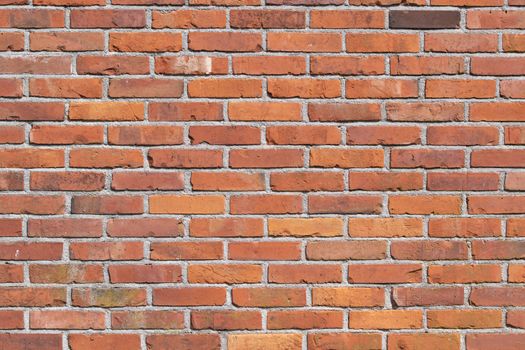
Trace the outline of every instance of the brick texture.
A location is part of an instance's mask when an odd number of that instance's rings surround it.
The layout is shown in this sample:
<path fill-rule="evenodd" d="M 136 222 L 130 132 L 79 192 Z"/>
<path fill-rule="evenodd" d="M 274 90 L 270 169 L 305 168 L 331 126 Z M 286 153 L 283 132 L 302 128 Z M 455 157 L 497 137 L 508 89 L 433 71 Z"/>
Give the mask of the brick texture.
<path fill-rule="evenodd" d="M 525 0 L 0 0 L 0 350 L 524 350 L 525 342 Z"/>

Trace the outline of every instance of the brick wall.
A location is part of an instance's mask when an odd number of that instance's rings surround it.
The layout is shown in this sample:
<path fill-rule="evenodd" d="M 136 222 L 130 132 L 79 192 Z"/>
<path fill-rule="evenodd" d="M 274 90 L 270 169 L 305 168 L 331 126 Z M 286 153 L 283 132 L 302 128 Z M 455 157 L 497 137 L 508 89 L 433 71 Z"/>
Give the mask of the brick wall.
<path fill-rule="evenodd" d="M 163 0 L 0 0 L 0 315 L 0 349 L 15 350 L 525 350 L 525 196 L 525 79 L 525 0 Z"/>

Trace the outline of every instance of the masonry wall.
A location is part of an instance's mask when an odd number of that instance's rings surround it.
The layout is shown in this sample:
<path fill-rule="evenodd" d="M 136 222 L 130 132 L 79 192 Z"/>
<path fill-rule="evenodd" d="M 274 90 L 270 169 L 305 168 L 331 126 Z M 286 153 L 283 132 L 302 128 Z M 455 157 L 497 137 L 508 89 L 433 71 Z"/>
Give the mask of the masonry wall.
<path fill-rule="evenodd" d="M 525 147 L 525 0 L 203 0 L 0 0 L 0 349 L 13 350 L 511 350 L 525 350 Z"/>

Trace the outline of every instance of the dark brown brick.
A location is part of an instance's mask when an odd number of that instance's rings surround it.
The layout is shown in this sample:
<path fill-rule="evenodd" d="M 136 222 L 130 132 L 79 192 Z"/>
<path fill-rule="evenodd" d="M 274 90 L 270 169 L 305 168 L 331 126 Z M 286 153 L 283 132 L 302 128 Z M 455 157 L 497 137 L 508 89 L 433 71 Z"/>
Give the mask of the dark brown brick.
<path fill-rule="evenodd" d="M 389 27 L 392 29 L 448 29 L 459 28 L 460 22 L 460 12 L 458 11 L 441 10 L 421 11 L 394 10 L 389 12 Z"/>

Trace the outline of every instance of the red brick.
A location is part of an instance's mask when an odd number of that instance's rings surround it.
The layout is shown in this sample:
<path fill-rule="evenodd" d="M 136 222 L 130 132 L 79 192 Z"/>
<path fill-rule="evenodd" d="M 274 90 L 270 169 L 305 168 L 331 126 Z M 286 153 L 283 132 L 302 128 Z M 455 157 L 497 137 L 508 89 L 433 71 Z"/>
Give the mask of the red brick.
<path fill-rule="evenodd" d="M 487 350 L 496 347 L 502 348 L 510 350 L 519 350 L 522 346 L 525 341 L 525 336 L 522 334 L 496 333 L 489 333 L 487 334 L 471 334 L 467 335 L 466 339 L 466 343 L 469 349 L 476 350 Z"/>
<path fill-rule="evenodd" d="M 312 329 L 335 328 L 341 328 L 343 324 L 343 315 L 342 311 L 332 310 L 295 310 L 291 311 L 285 310 L 287 311 L 269 311 L 267 317 L 267 325 L 268 329 Z"/>
<path fill-rule="evenodd" d="M 13 310 L 4 310 L 0 311 L 0 315 L 1 319 L 0 324 L 0 329 L 24 329 L 24 316 L 23 311 Z M 4 341 L 6 339 L 1 339 Z"/>
<path fill-rule="evenodd" d="M 347 134 L 346 136 L 347 144 L 354 145 L 402 145 L 419 144 L 421 141 L 421 131 L 419 127 L 391 126 L 352 126 L 347 128 Z"/>
<path fill-rule="evenodd" d="M 35 171 L 31 173 L 30 186 L 32 190 L 59 191 L 99 191 L 103 189 L 105 184 L 105 174 L 98 172 L 91 172 L 87 171 L 83 172 L 75 172 L 71 171 L 65 172 L 59 171 L 39 172 Z"/>
<path fill-rule="evenodd" d="M 222 259 L 223 255 L 223 246 L 222 242 L 209 242 L 200 241 L 196 242 L 153 242 L 150 246 L 152 260 L 207 260 Z"/>
<path fill-rule="evenodd" d="M 312 148 L 310 151 L 310 166 L 315 167 L 330 168 L 334 167 L 339 168 L 379 168 L 384 166 L 384 151 L 380 149 L 362 149 L 340 148 Z"/>
<path fill-rule="evenodd" d="M 428 232 L 429 236 L 438 237 L 482 237 L 501 236 L 501 223 L 499 219 L 479 218 L 461 218 L 430 218 L 428 225 Z"/>
<path fill-rule="evenodd" d="M 71 57 L 50 56 L 38 55 L 25 57 L 19 56 L 9 56 L 0 58 L 0 63 L 2 66 L 2 72 L 5 74 L 20 74 L 24 73 L 29 74 L 41 74 L 45 75 L 52 74 L 71 74 Z M 62 105 L 57 103 L 51 104 L 33 103 L 23 102 L 20 106 L 29 106 L 27 108 L 32 105 L 45 107 L 47 105 L 49 109 L 47 113 L 49 113 Z M 46 112 L 44 108 L 38 112 Z M 63 108 L 60 114 L 63 118 Z M 3 105 L 7 105 L 4 101 Z M 7 106 L 11 105 L 9 102 Z M 42 119 L 43 115 L 40 116 Z"/>
<path fill-rule="evenodd" d="M 340 81 L 333 79 L 298 78 L 295 79 L 274 78 L 268 78 L 268 96 L 275 98 L 333 98 L 341 96 L 341 90 Z"/>
<path fill-rule="evenodd" d="M 304 58 L 295 56 L 249 56 L 245 57 L 233 57 L 233 70 L 234 74 L 266 75 L 297 75 L 306 73 L 306 61 Z M 239 104 L 246 104 L 242 102 L 235 102 Z M 264 101 L 259 104 L 264 105 Z"/>
<path fill-rule="evenodd" d="M 390 61 L 390 66 L 391 74 L 396 75 L 435 75 L 448 74 L 452 75 L 464 73 L 464 59 L 461 57 L 437 57 L 415 56 L 393 56 Z"/>
<path fill-rule="evenodd" d="M 174 75 L 198 75 L 221 74 L 228 74 L 228 63 L 227 58 L 220 57 L 200 56 L 176 56 L 174 57 L 167 56 L 163 57 L 155 57 L 155 72 L 159 74 Z"/>
<path fill-rule="evenodd" d="M 212 79 L 202 78 L 200 79 L 195 79 L 189 82 L 188 83 L 188 95 L 191 97 L 218 98 L 237 98 L 260 97 L 262 96 L 262 81 L 258 79 L 240 79 L 232 78 Z"/>
<path fill-rule="evenodd" d="M 401 287 L 397 288 L 393 288 L 392 297 L 394 304 L 399 307 L 422 306 L 432 306 L 463 305 L 464 301 L 464 287 Z"/>
<path fill-rule="evenodd" d="M 302 349 L 302 339 L 300 334 L 294 333 L 287 334 L 283 333 L 278 334 L 234 334 L 228 335 L 227 341 L 228 349 L 235 350 L 249 349 L 256 350 L 261 350 L 265 349 L 269 346 L 275 349 L 281 349 L 298 350 Z"/>
<path fill-rule="evenodd" d="M 307 259 L 312 260 L 375 260 L 384 259 L 386 256 L 386 242 L 382 241 L 357 240 L 351 241 L 346 241 L 341 240 L 337 241 L 316 241 L 307 243 L 306 252 Z"/>
<path fill-rule="evenodd" d="M 22 283 L 24 280 L 24 270 L 23 265 L 2 264 L 0 267 L 0 283 Z M 1 322 L 0 327 L 1 329 Z"/>
<path fill-rule="evenodd" d="M 220 350 L 221 346 L 219 334 L 206 333 L 198 334 L 186 333 L 188 334 L 152 334 L 147 336 L 146 339 L 147 346 L 152 350 L 160 350 L 172 347 L 182 350 L 189 350 L 201 348 L 205 348 L 211 350 Z"/>
<path fill-rule="evenodd" d="M 385 73 L 385 65 L 383 57 L 376 56 L 366 57 L 367 56 L 355 57 L 323 56 L 312 56 L 310 59 L 311 74 L 326 74 L 349 75 L 377 75 Z"/>
<path fill-rule="evenodd" d="M 384 28 L 384 14 L 382 11 L 362 10 L 358 11 L 348 10 L 315 10 L 310 13 L 310 28 L 328 28 L 332 29 L 357 28 L 375 28 L 380 29 Z"/>
<path fill-rule="evenodd" d="M 194 195 L 153 195 L 149 197 L 149 205 L 150 213 L 157 214 L 220 214 L 225 212 L 225 197 L 218 195 L 202 195 L 198 196 Z"/>
<path fill-rule="evenodd" d="M 104 51 L 104 37 L 103 33 L 89 32 L 32 32 L 29 37 L 30 41 L 30 51 L 37 51 L 62 52 L 79 51 Z"/>
<path fill-rule="evenodd" d="M 328 333 L 324 332 L 322 333 L 312 333 L 308 334 L 308 349 L 315 350 L 321 350 L 333 348 L 338 349 L 366 348 L 370 350 L 378 350 L 382 349 L 382 341 L 380 333 L 352 333 L 348 332 L 342 333 Z M 369 1 L 367 0 L 357 0 L 360 1 Z"/>
<path fill-rule="evenodd" d="M 150 172 L 114 172 L 112 178 L 112 183 L 111 188 L 118 191 L 123 190 L 180 190 L 184 188 L 183 178 L 183 174 L 178 172 Z"/>
<path fill-rule="evenodd" d="M 525 98 L 525 93 L 522 91 L 525 87 L 525 82 L 520 80 L 504 80 L 500 82 L 500 94 L 502 97 L 509 98 Z"/>
<path fill-rule="evenodd" d="M 502 39 L 503 50 L 507 52 L 525 52 L 525 36 L 521 34 L 510 34 L 504 33 Z"/>
<path fill-rule="evenodd" d="M 267 35 L 267 50 L 270 51 L 295 52 L 340 52 L 342 49 L 342 38 L 340 34 L 332 33 L 301 33 L 269 32 Z"/>
<path fill-rule="evenodd" d="M 470 195 L 467 200 L 468 204 L 468 210 L 469 214 L 518 214 L 525 210 L 525 197 L 521 196 L 474 196 Z"/>
<path fill-rule="evenodd" d="M 300 145 L 323 144 L 332 144 L 336 145 L 340 143 L 341 139 L 341 132 L 339 128 L 330 126 L 271 126 L 266 128 L 266 139 L 268 144 L 285 145 Z"/>
<path fill-rule="evenodd" d="M 381 197 L 377 196 L 345 195 L 310 195 L 308 203 L 308 213 L 318 214 L 322 213 L 327 214 L 379 214 L 382 209 L 382 202 Z"/>
<path fill-rule="evenodd" d="M 102 220 L 83 218 L 53 218 L 49 219 L 30 219 L 28 222 L 28 236 L 33 237 L 68 237 L 72 238 L 89 237 L 101 237 L 103 229 Z"/>
<path fill-rule="evenodd" d="M 293 214 L 302 212 L 302 204 L 300 196 L 296 195 L 247 195 L 243 196 L 232 196 L 230 200 L 230 212 L 233 214 Z"/>
<path fill-rule="evenodd" d="M 344 188 L 344 175 L 340 172 L 288 172 L 284 173 L 273 173 L 270 177 L 270 186 L 273 191 L 296 191 L 300 192 L 321 191 L 342 191 Z"/>
<path fill-rule="evenodd" d="M 218 306 L 223 305 L 226 301 L 226 289 L 219 287 L 183 287 L 181 288 L 164 288 L 154 289 L 153 294 L 153 304 L 163 306 Z"/>
<path fill-rule="evenodd" d="M 5 347 L 11 350 L 33 350 L 31 349 L 48 350 L 59 349 L 63 346 L 62 343 L 62 336 L 59 334 L 42 334 L 35 332 L 30 333 L 6 334 L 0 334 L 0 340 Z"/>
<path fill-rule="evenodd" d="M 230 151 L 230 166 L 233 168 L 293 168 L 302 167 L 304 164 L 304 153 L 302 149 L 282 149 L 260 148 L 258 149 L 235 149 Z"/>
<path fill-rule="evenodd" d="M 424 168 L 428 169 L 439 168 L 460 168 L 464 166 L 465 160 L 464 151 L 462 150 L 449 149 L 445 150 L 437 149 L 424 149 L 420 148 L 414 149 L 404 149 L 399 148 L 395 149 L 392 149 L 391 156 L 391 167 L 396 168 Z"/>
<path fill-rule="evenodd" d="M 144 104 L 140 102 L 128 102 L 110 101 L 108 102 L 71 102 L 69 112 L 69 119 L 73 120 L 92 121 L 135 121 L 144 119 Z"/>
<path fill-rule="evenodd" d="M 522 112 L 523 108 L 525 108 L 525 103 L 517 102 L 491 102 L 489 103 L 472 103 L 470 109 L 470 120 L 473 121 L 515 121 L 519 122 L 524 120 Z"/>
<path fill-rule="evenodd" d="M 191 312 L 191 323 L 192 329 L 200 330 L 204 329 L 221 330 L 256 330 L 261 329 L 262 319 L 261 315 L 259 311 L 240 311 L 236 310 L 234 311 L 226 310 L 228 311 L 219 310 L 215 311 L 197 310 Z"/>
<path fill-rule="evenodd" d="M 191 32 L 188 36 L 188 46 L 191 51 L 203 51 L 236 52 L 257 52 L 262 50 L 262 38 L 260 33 L 249 33 L 227 32 Z"/>
<path fill-rule="evenodd" d="M 465 260 L 468 256 L 468 248 L 466 242 L 460 241 L 423 240 L 412 240 L 408 241 L 400 241 L 392 242 L 391 247 L 391 254 L 394 259 L 401 260 L 421 260 L 425 261 L 440 260 Z"/>
<path fill-rule="evenodd" d="M 23 92 L 22 91 L 22 81 L 18 79 L 0 79 L 0 97 L 22 97 Z"/>
<path fill-rule="evenodd" d="M 385 297 L 383 288 L 355 287 L 314 287 L 312 290 L 312 305 L 319 306 L 342 307 L 372 307 L 383 306 Z"/>
<path fill-rule="evenodd" d="M 50 329 L 73 330 L 100 329 L 105 329 L 105 320 L 104 313 L 99 311 L 84 311 L 62 310 L 36 310 L 29 313 L 29 325 L 31 329 Z"/>
<path fill-rule="evenodd" d="M 0 213 L 5 214 L 25 214 L 42 215 L 63 214 L 65 211 L 65 197 L 62 195 L 32 195 L 27 194 L 23 195 L 4 195 L 0 196 Z"/>
<path fill-rule="evenodd" d="M 152 16 L 152 28 L 158 29 L 159 28 L 224 28 L 226 25 L 226 15 L 225 11 L 215 10 L 177 10 L 175 11 L 165 12 L 157 11 L 153 11 Z"/>
<path fill-rule="evenodd" d="M 143 242 L 135 242 L 117 241 L 115 242 L 75 242 L 70 244 L 70 257 L 74 260 L 94 260 L 98 261 L 113 260 L 140 260 L 144 257 L 143 248 Z"/>
<path fill-rule="evenodd" d="M 143 198 L 138 196 L 128 196 L 102 195 L 100 196 L 73 196 L 71 203 L 71 212 L 77 214 L 111 214 L 116 215 L 121 214 L 139 214 L 143 213 Z"/>
<path fill-rule="evenodd" d="M 467 12 L 466 25 L 468 29 L 521 29 L 525 28 L 525 20 L 523 19 L 522 12 L 518 10 L 517 11 L 507 10 L 470 10 Z"/>
<path fill-rule="evenodd" d="M 88 126 L 66 125 L 33 125 L 29 134 L 30 142 L 36 144 L 56 144 L 60 145 L 77 144 L 99 144 L 103 143 L 104 137 L 104 128 L 100 126 Z"/>
<path fill-rule="evenodd" d="M 151 167 L 156 168 L 218 168 L 222 166 L 222 151 L 218 150 L 186 149 L 151 149 L 148 154 L 148 160 Z"/>
<path fill-rule="evenodd" d="M 421 310 L 378 310 L 370 311 L 351 311 L 349 315 L 349 328 L 354 329 L 370 329 L 374 330 L 403 329 L 416 329 L 422 327 L 422 321 L 423 315 Z"/>
<path fill-rule="evenodd" d="M 294 28 L 305 28 L 305 11 L 277 10 L 232 10 L 230 13 L 230 26 L 233 28 L 251 28 L 255 29 L 262 28 L 266 29 L 285 28 L 293 29 Z"/>
<path fill-rule="evenodd" d="M 412 52 L 419 52 L 419 38 L 417 34 L 377 33 L 348 33 L 346 36 L 346 47 L 347 52 L 366 52 L 371 53 Z"/>
<path fill-rule="evenodd" d="M 110 288 L 88 288 L 72 289 L 72 305 L 80 307 L 103 307 L 107 308 L 112 307 L 141 306 L 146 305 L 146 290 L 137 288 L 117 288 L 114 287 Z"/>
<path fill-rule="evenodd" d="M 374 284 L 395 283 L 414 283 L 421 282 L 422 278 L 422 266 L 419 264 L 373 264 L 369 265 L 363 264 L 351 264 L 348 269 L 348 281 L 351 283 L 370 283 Z"/>
<path fill-rule="evenodd" d="M 496 287 L 477 287 L 472 289 L 470 296 L 470 303 L 475 306 L 525 306 L 525 296 L 523 288 L 524 287 L 498 286 Z"/>
<path fill-rule="evenodd" d="M 271 283 L 289 283 L 293 284 L 300 283 L 340 283 L 342 280 L 342 271 L 340 265 L 320 264 L 313 265 L 313 264 L 306 265 L 302 264 L 303 265 L 269 265 L 268 272 L 268 281 Z"/>
<path fill-rule="evenodd" d="M 123 10 L 103 9 L 91 10 L 81 9 L 77 10 L 73 9 L 70 14 L 71 18 L 71 28 L 141 28 L 146 26 L 146 15 L 145 10 Z"/>
<path fill-rule="evenodd" d="M 182 48 L 182 37 L 180 33 L 158 32 L 115 32 L 110 33 L 109 42 L 109 47 L 110 51 L 121 52 L 147 52 L 151 53 L 166 52 L 179 52 Z"/>
<path fill-rule="evenodd" d="M 113 329 L 180 329 L 184 328 L 184 317 L 183 313 L 176 311 L 151 311 L 116 311 L 111 313 L 111 325 Z"/>
<path fill-rule="evenodd" d="M 189 130 L 189 137 L 192 144 L 230 145 L 249 145 L 260 144 L 261 137 L 259 128 L 248 126 L 229 126 L 191 126 Z"/>
<path fill-rule="evenodd" d="M 237 218 L 192 218 L 190 222 L 190 236 L 195 237 L 259 237 L 263 235 L 263 223 L 262 219 L 254 218 Z"/>
<path fill-rule="evenodd" d="M 498 39 L 496 34 L 456 33 L 452 34 L 452 33 L 429 33 L 425 35 L 425 51 L 434 52 L 470 52 L 474 53 L 485 52 L 496 52 L 498 49 Z"/>
<path fill-rule="evenodd" d="M 86 283 L 94 283 L 103 281 L 103 273 L 102 265 L 87 264 L 54 264 L 50 265 L 40 264 L 41 265 L 31 264 L 29 268 L 29 273 L 31 282 L 36 283 L 56 283 L 60 284 L 79 283 L 79 284 Z"/>
<path fill-rule="evenodd" d="M 376 121 L 380 120 L 380 110 L 378 104 L 345 104 L 341 103 L 329 104 L 316 104 L 310 103 L 308 106 L 308 116 L 311 121 L 332 122 L 343 121 Z"/>
<path fill-rule="evenodd" d="M 280 260 L 300 260 L 301 256 L 301 249 L 299 243 L 291 242 L 267 242 L 264 241 L 260 242 L 231 242 L 228 246 L 228 251 L 229 253 L 228 258 L 232 260 L 259 260 L 263 261 Z"/>
<path fill-rule="evenodd" d="M 423 235 L 423 224 L 421 219 L 417 218 L 350 218 L 348 226 L 349 235 L 352 237 L 415 237 Z"/>
<path fill-rule="evenodd" d="M 230 284 L 249 283 L 259 283 L 262 279 L 262 265 L 244 264 L 204 264 L 194 265 L 196 264 L 188 266 L 188 281 L 191 283 L 226 283 Z"/>
<path fill-rule="evenodd" d="M 73 350 L 81 350 L 95 348 L 102 350 L 109 350 L 111 349 L 116 350 L 135 349 L 140 347 L 140 336 L 137 334 L 110 334 L 97 333 L 93 334 L 72 334 L 68 337 L 70 349 Z"/>
<path fill-rule="evenodd" d="M 281 236 L 310 237 L 308 236 L 317 237 L 333 237 L 342 235 L 343 227 L 343 221 L 339 218 L 331 218 L 314 217 L 310 218 L 268 218 L 268 234 L 271 236 Z"/>
<path fill-rule="evenodd" d="M 423 174 L 412 172 L 372 172 L 368 171 L 366 172 L 349 172 L 349 188 L 352 190 L 379 191 L 398 191 L 419 190 L 423 188 Z"/>
<path fill-rule="evenodd" d="M 138 264 L 136 265 L 111 265 L 108 270 L 111 283 L 174 283 L 182 281 L 182 270 L 180 265 L 152 265 L 148 264 L 146 265 Z"/>
<path fill-rule="evenodd" d="M 464 173 L 440 173 L 434 172 L 427 175 L 427 189 L 433 191 L 496 191 L 499 186 L 499 174 L 495 173 L 476 173 L 472 172 Z"/>
<path fill-rule="evenodd" d="M 496 328 L 500 327 L 502 323 L 502 315 L 500 311 L 496 310 L 479 310 L 459 309 L 457 310 L 429 310 L 427 313 L 427 323 L 430 328 L 471 329 Z"/>
<path fill-rule="evenodd" d="M 460 265 L 454 264 L 452 265 L 431 265 L 428 269 L 428 278 L 430 283 L 476 283 L 499 282 L 501 281 L 501 268 L 497 265 L 482 264 L 476 265 L 473 264 L 469 265 Z"/>
<path fill-rule="evenodd" d="M 149 121 L 184 121 L 207 120 L 223 120 L 222 107 L 221 103 L 209 102 L 151 102 L 149 105 Z"/>
<path fill-rule="evenodd" d="M 379 98 L 383 99 L 394 98 L 402 98 L 417 97 L 418 91 L 417 81 L 406 79 L 355 79 L 346 81 L 346 98 Z"/>
<path fill-rule="evenodd" d="M 408 121 L 421 122 L 459 121 L 464 120 L 464 108 L 462 103 L 448 102 L 435 102 L 431 103 L 425 102 L 388 102 L 386 106 L 387 119 L 393 121 L 408 122 Z"/>
<path fill-rule="evenodd" d="M 299 104 L 295 103 L 256 102 L 231 101 L 228 105 L 228 114 L 230 120 L 241 121 L 296 121 L 301 120 L 301 109 Z"/>
<path fill-rule="evenodd" d="M 108 221 L 107 226 L 107 232 L 109 236 L 116 237 L 173 237 L 182 236 L 183 232 L 183 225 L 180 219 L 160 218 L 132 218 L 128 219 L 124 218 L 113 218 Z"/>
<path fill-rule="evenodd" d="M 460 334 L 454 333 L 404 333 L 400 334 L 389 334 L 388 339 L 388 350 L 402 350 L 426 348 L 427 347 L 442 350 L 459 350 L 461 341 L 460 338 Z"/>
<path fill-rule="evenodd" d="M 265 186 L 264 174 L 260 173 L 236 172 L 192 172 L 191 179 L 192 188 L 197 191 L 251 191 L 264 190 Z"/>
<path fill-rule="evenodd" d="M 4 9 L 0 10 L 0 27 L 5 28 L 43 29 L 44 28 L 60 28 L 65 26 L 65 13 L 63 10 L 47 9 L 38 9 L 16 8 L 14 9 Z"/>
<path fill-rule="evenodd" d="M 7 148 L 5 147 L 0 150 L 0 166 L 4 168 L 59 168 L 64 166 L 64 150 L 53 148 Z"/>
<path fill-rule="evenodd" d="M 149 73 L 149 62 L 146 56 L 133 56 L 129 55 L 123 56 L 95 56 L 81 55 L 77 57 L 76 64 L 76 69 L 78 74 L 116 75 L 131 74 L 135 74 L 140 75 Z"/>
<path fill-rule="evenodd" d="M 488 98 L 496 96 L 496 80 L 485 80 L 453 79 L 447 80 L 443 79 L 435 80 L 427 80 L 425 87 L 425 96 L 428 98 Z"/>
<path fill-rule="evenodd" d="M 6 307 L 51 307 L 64 306 L 66 303 L 66 288 L 46 287 L 2 287 L 0 290 L 0 305 Z M 4 345 L 8 346 L 8 343 L 3 342 Z"/>
<path fill-rule="evenodd" d="M 0 219 L 0 237 L 12 237 L 21 236 L 22 234 L 22 219 L 10 218 L 4 218 Z"/>
<path fill-rule="evenodd" d="M 0 51 L 22 51 L 24 48 L 24 33 L 20 32 L 0 32 Z"/>
<path fill-rule="evenodd" d="M 433 145 L 463 145 L 467 146 L 484 145 L 495 145 L 499 143 L 499 131 L 496 127 L 452 126 L 429 126 L 427 129 L 427 143 Z"/>
<path fill-rule="evenodd" d="M 232 302 L 235 306 L 242 307 L 291 307 L 306 306 L 306 290 L 301 288 L 290 288 L 259 287 L 255 288 L 232 288 Z"/>
<path fill-rule="evenodd" d="M 5 191 L 19 191 L 23 190 L 24 184 L 24 177 L 22 172 L 16 171 L 2 171 L 0 174 L 0 190 Z M 0 223 L 0 232 L 3 228 Z"/>

